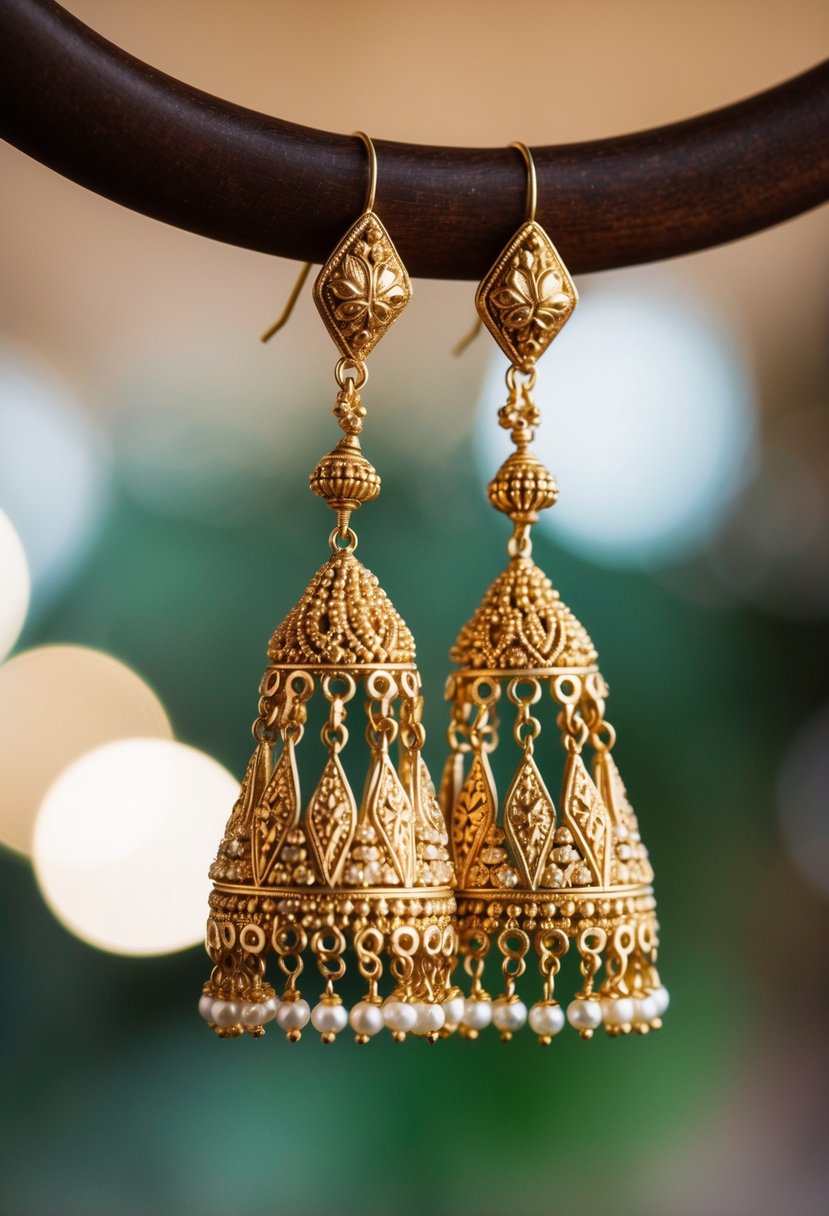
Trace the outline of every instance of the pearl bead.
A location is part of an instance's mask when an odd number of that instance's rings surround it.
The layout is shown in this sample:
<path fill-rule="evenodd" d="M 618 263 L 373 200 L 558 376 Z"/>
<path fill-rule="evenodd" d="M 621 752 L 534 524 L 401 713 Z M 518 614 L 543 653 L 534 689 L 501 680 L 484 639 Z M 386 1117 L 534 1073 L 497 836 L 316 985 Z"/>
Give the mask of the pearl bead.
<path fill-rule="evenodd" d="M 609 998 L 602 999 L 602 1011 L 604 1023 L 609 1026 L 618 1026 L 629 1025 L 633 1022 L 635 1014 L 635 1001 L 629 997 Z"/>
<path fill-rule="evenodd" d="M 276 1014 L 276 1020 L 280 1028 L 285 1031 L 299 1030 L 306 1026 L 310 1018 L 310 1008 L 308 1002 L 303 999 L 292 1001 L 281 1001 Z"/>
<path fill-rule="evenodd" d="M 472 1030 L 482 1030 L 489 1025 L 492 1019 L 492 1006 L 490 1000 L 470 998 L 465 1001 L 465 1007 L 462 1021 L 463 1025 Z"/>
<path fill-rule="evenodd" d="M 265 1013 L 262 1024 L 267 1024 L 275 1019 L 280 1005 L 280 999 L 275 995 L 263 1003 Z"/>
<path fill-rule="evenodd" d="M 513 1032 L 523 1027 L 527 1019 L 527 1007 L 521 1000 L 507 1000 L 499 999 L 492 1005 L 492 1022 L 499 1031 Z"/>
<path fill-rule="evenodd" d="M 214 1001 L 213 997 L 205 994 L 200 998 L 198 1006 L 199 1015 L 206 1021 L 212 1022 L 212 1008 Z"/>
<path fill-rule="evenodd" d="M 227 1028 L 239 1023 L 241 1010 L 238 1002 L 227 1001 L 219 999 L 213 1002 L 211 1012 L 211 1021 L 216 1025 L 222 1028 Z"/>
<path fill-rule="evenodd" d="M 594 1030 L 602 1024 L 602 1009 L 601 1002 L 594 998 L 577 998 L 568 1005 L 567 1012 L 567 1019 L 572 1027 L 578 1030 Z"/>
<path fill-rule="evenodd" d="M 634 1001 L 635 1009 L 633 1020 L 640 1023 L 648 1023 L 658 1017 L 658 1004 L 654 996 L 650 995 L 643 998 L 640 998 Z"/>
<path fill-rule="evenodd" d="M 320 1002 L 313 1009 L 311 1013 L 311 1022 L 314 1028 L 320 1033 L 338 1033 L 344 1029 L 348 1022 L 348 1013 L 342 1004 L 336 1004 Z"/>
<path fill-rule="evenodd" d="M 393 999 L 389 999 L 385 1003 L 382 1010 L 385 1024 L 392 1032 L 408 1032 L 412 1030 L 417 1019 L 417 1013 L 413 1005 Z"/>
<path fill-rule="evenodd" d="M 247 1027 L 255 1027 L 263 1025 L 267 1012 L 264 1003 L 246 1003 L 241 1006 L 240 1019 L 243 1025 Z"/>
<path fill-rule="evenodd" d="M 662 985 L 651 994 L 652 998 L 656 1003 L 657 1011 L 657 1016 L 660 1017 L 666 1012 L 670 1002 L 670 996 L 666 987 Z"/>
<path fill-rule="evenodd" d="M 416 1018 L 413 1030 L 414 1034 L 425 1035 L 439 1031 L 445 1024 L 445 1014 L 441 1005 L 432 1003 L 418 1002 L 413 1005 L 416 1013 Z"/>
<path fill-rule="evenodd" d="M 380 1006 L 366 1001 L 361 1001 L 351 1009 L 349 1017 L 350 1025 L 357 1035 L 375 1036 L 382 1030 L 384 1025 L 384 1014 Z"/>
<path fill-rule="evenodd" d="M 565 1017 L 564 1012 L 559 1005 L 546 1002 L 538 1002 L 530 1008 L 528 1018 L 530 1027 L 538 1036 L 552 1036 L 558 1034 L 565 1025 Z"/>
<path fill-rule="evenodd" d="M 465 1001 L 462 995 L 457 995 L 446 1000 L 441 1004 L 445 1015 L 445 1021 L 447 1025 L 456 1026 L 460 1023 L 464 1015 L 465 1009 Z"/>

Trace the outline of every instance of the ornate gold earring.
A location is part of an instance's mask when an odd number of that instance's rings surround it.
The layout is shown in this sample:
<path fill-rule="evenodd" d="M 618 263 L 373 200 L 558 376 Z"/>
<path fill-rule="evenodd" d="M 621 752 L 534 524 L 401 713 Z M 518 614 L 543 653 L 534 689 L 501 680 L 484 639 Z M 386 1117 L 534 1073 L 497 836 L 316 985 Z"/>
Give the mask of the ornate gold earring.
<path fill-rule="evenodd" d="M 368 376 L 365 360 L 411 299 L 411 283 L 390 237 L 374 210 L 377 164 L 372 140 L 358 132 L 367 150 L 371 173 L 366 207 L 321 270 L 314 287 L 314 301 L 341 355 L 335 373 L 338 389 L 334 413 L 345 435 L 311 472 L 310 486 L 337 514 L 329 540 L 332 553 L 271 639 L 254 728 L 255 748 L 213 866 L 206 948 L 214 965 L 200 1002 L 200 1012 L 219 1036 L 260 1035 L 272 1019 L 295 1042 L 309 1021 L 328 1043 L 350 1023 L 358 1042 L 366 1042 L 386 1026 L 399 1041 L 408 1031 L 434 1040 L 444 1026 L 457 944 L 447 830 L 423 756 L 422 700 L 413 637 L 376 579 L 355 557 L 357 538 L 349 523 L 353 512 L 380 494 L 380 478 L 359 445 L 365 412 L 360 395 Z M 347 770 L 355 771 L 355 747 L 348 741 L 361 696 L 365 698 L 364 731 L 368 746 L 368 766 L 361 798 L 354 797 Z M 300 758 L 302 738 L 316 714 L 325 758 L 306 793 Z M 335 986 L 344 974 L 349 946 L 368 990 L 348 1013 Z M 324 990 L 313 1008 L 301 994 L 299 980 L 309 953 L 319 969 Z M 266 957 L 273 952 L 285 983 L 279 997 L 265 975 Z M 381 983 L 385 969 L 390 973 L 390 992 L 383 1002 Z"/>
<path fill-rule="evenodd" d="M 528 175 L 528 216 L 478 288 L 475 302 L 481 320 L 510 360 L 507 403 L 499 411 L 499 423 L 510 432 L 515 448 L 488 486 L 489 501 L 514 523 L 507 568 L 490 587 L 476 613 L 463 628 L 450 654 L 460 669 L 448 677 L 447 698 L 452 704 L 449 757 L 442 782 L 442 802 L 450 823 L 456 874 L 461 957 L 472 984 L 459 1029 L 472 1038 L 491 1021 L 507 1040 L 527 1022 L 545 1045 L 565 1026 L 566 1015 L 554 997 L 555 978 L 572 941 L 577 946 L 583 983 L 567 1008 L 566 1019 L 587 1040 L 602 1024 L 610 1035 L 658 1028 L 669 999 L 656 971 L 657 927 L 648 856 L 612 753 L 616 734 L 604 715 L 607 691 L 590 637 L 532 558 L 531 527 L 559 494 L 554 477 L 529 449 L 540 414 L 532 398 L 538 360 L 575 310 L 578 296 L 573 281 L 546 232 L 535 220 L 536 178 L 532 156 L 524 144 L 514 144 L 524 157 Z M 499 746 L 498 711 L 504 689 L 514 713 L 512 732 L 518 755 L 513 777 L 499 806 L 490 758 Z M 548 788 L 548 748 L 539 756 L 544 720 L 552 714 L 561 734 L 564 768 L 558 812 Z M 541 998 L 528 1009 L 516 990 L 532 950 L 543 980 Z M 484 963 L 494 939 L 500 957 L 504 989 L 493 1003 L 483 988 Z M 592 751 L 592 777 L 583 759 L 587 745 Z"/>

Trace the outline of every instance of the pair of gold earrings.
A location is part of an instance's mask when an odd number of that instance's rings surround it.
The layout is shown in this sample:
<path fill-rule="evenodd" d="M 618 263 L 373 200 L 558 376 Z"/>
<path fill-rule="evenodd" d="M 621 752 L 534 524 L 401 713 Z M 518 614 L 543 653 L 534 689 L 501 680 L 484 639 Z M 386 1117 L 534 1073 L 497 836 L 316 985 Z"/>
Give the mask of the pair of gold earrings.
<path fill-rule="evenodd" d="M 380 493 L 380 477 L 361 449 L 367 357 L 412 298 L 410 278 L 374 208 L 377 166 L 374 144 L 361 132 L 371 169 L 367 207 L 322 268 L 314 287 L 314 301 L 339 351 L 335 414 L 344 435 L 312 472 L 309 485 L 336 512 L 329 557 L 271 639 L 253 732 L 256 744 L 214 864 L 206 947 L 214 965 L 199 1010 L 219 1036 L 261 1035 L 272 1021 L 294 1042 L 308 1024 L 328 1043 L 350 1025 L 360 1043 L 387 1029 L 399 1041 L 411 1033 L 432 1041 L 456 1031 L 472 1039 L 492 1023 L 506 1041 L 526 1023 L 545 1045 L 569 1022 L 586 1039 L 602 1026 L 612 1035 L 658 1028 L 669 999 L 656 971 L 657 930 L 650 863 L 612 753 L 615 734 L 605 715 L 606 689 L 592 641 L 532 558 L 531 527 L 558 496 L 554 477 L 529 449 L 540 415 L 532 397 L 537 362 L 578 303 L 576 288 L 545 230 L 535 221 L 536 175 L 530 151 L 517 143 L 528 172 L 528 216 L 479 286 L 475 303 L 482 322 L 510 360 L 507 399 L 498 416 L 516 446 L 488 486 L 489 499 L 513 524 L 507 569 L 492 584 L 450 653 L 458 668 L 448 679 L 450 753 L 437 794 L 423 757 L 423 703 L 412 635 L 372 573 L 356 558 L 352 514 Z M 499 801 L 490 758 L 499 746 L 499 712 L 505 700 L 511 708 L 515 774 Z M 549 748 L 539 746 L 550 716 L 560 735 L 564 765 L 558 811 L 548 789 Z M 297 753 L 308 728 L 319 730 L 325 757 L 309 786 L 301 776 Z M 556 999 L 556 977 L 572 944 L 582 979 L 565 1012 Z M 349 954 L 365 984 L 364 996 L 347 1011 L 337 990 Z M 323 989 L 314 1006 L 302 996 L 301 975 L 311 955 Z M 495 1000 L 483 988 L 490 951 L 500 960 Z M 266 958 L 276 954 L 280 993 L 266 977 Z M 452 978 L 459 959 L 470 981 L 466 995 Z M 358 719 L 368 751 L 348 744 Z M 522 980 L 534 955 L 539 974 Z"/>

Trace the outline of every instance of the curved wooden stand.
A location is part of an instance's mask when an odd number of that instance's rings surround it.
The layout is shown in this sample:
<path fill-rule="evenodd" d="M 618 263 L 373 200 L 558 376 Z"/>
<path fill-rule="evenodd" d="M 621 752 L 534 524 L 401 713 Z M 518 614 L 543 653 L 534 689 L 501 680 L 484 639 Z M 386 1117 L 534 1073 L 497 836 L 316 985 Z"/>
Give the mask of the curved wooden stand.
<path fill-rule="evenodd" d="M 321 262 L 362 208 L 366 179 L 364 148 L 353 138 L 305 128 L 235 106 L 168 77 L 111 45 L 51 0 L 3 0 L 0 10 L 0 100 L 3 135 L 20 149 L 82 185 L 144 214 L 221 241 L 288 258 Z M 533 149 L 539 176 L 539 220 L 550 231 L 571 271 L 582 273 L 675 256 L 744 236 L 823 202 L 829 197 L 829 66 L 827 62 L 788 82 L 737 104 L 683 122 L 614 139 Z M 381 170 L 377 207 L 412 275 L 450 279 L 479 279 L 524 215 L 525 170 L 515 151 L 428 147 L 376 141 Z"/>

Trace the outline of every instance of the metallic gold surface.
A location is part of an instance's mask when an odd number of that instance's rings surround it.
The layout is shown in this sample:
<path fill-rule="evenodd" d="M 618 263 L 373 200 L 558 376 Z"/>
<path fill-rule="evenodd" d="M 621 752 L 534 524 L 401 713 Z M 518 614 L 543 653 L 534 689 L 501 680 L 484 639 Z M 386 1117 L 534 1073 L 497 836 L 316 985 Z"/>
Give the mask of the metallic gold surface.
<path fill-rule="evenodd" d="M 585 1039 L 602 1023 L 610 1035 L 659 1027 L 664 995 L 656 968 L 657 933 L 651 869 L 635 815 L 611 751 L 616 735 L 605 717 L 607 691 L 591 639 L 532 558 L 531 527 L 558 498 L 555 478 L 529 449 L 540 414 L 532 398 L 536 362 L 570 316 L 578 299 L 575 287 L 547 235 L 533 220 L 532 155 L 521 145 L 530 172 L 529 217 L 479 287 L 476 302 L 483 321 L 511 361 L 499 424 L 509 430 L 516 448 L 487 487 L 491 504 L 513 521 L 509 566 L 492 584 L 449 653 L 460 669 L 449 676 L 445 693 L 453 708 L 448 736 L 451 752 L 442 781 L 442 803 L 449 820 L 456 875 L 461 954 L 472 981 L 471 1001 L 489 1000 L 482 986 L 486 958 L 494 945 L 501 959 L 503 992 L 491 1008 L 506 1040 L 528 1015 L 515 987 L 534 951 L 543 983 L 540 1001 L 529 1013 L 541 1043 L 548 1044 L 565 1019 L 554 1011 L 554 979 L 572 942 L 579 955 L 583 983 L 566 1016 Z M 513 778 L 499 797 L 490 759 L 510 746 L 509 735 L 502 739 L 499 709 L 505 701 L 512 712 Z M 556 766 L 547 735 L 552 728 L 560 737 L 562 762 Z M 587 748 L 593 753 L 593 776 L 584 763 Z"/>
<path fill-rule="evenodd" d="M 360 395 L 368 376 L 363 359 L 387 331 L 411 296 L 409 279 L 382 224 L 373 213 L 377 161 L 371 141 L 363 135 L 372 167 L 366 212 L 344 237 L 317 278 L 314 295 L 325 324 L 343 356 L 335 370 L 338 392 L 333 412 L 345 435 L 311 472 L 310 486 L 337 514 L 329 540 L 332 553 L 272 637 L 253 732 L 257 743 L 211 870 L 213 884 L 206 942 L 214 967 L 203 993 L 204 1015 L 219 1036 L 260 1035 L 273 1018 L 294 1043 L 309 1021 L 327 1043 L 350 1022 L 361 1044 L 386 1025 L 398 1041 L 410 1030 L 434 1041 L 442 1027 L 458 947 L 448 834 L 423 757 L 422 700 L 413 637 L 376 578 L 354 555 L 358 539 L 349 525 L 351 513 L 380 493 L 380 478 L 359 447 L 365 412 Z M 320 734 L 327 756 L 320 772 L 306 774 L 301 746 L 310 716 L 321 703 L 326 711 Z M 349 947 L 368 991 L 348 1015 L 333 985 L 344 975 Z M 300 993 L 299 980 L 309 955 L 316 963 L 324 989 L 313 1012 Z M 345 755 L 366 754 L 362 797 L 356 798 L 347 776 Z M 266 957 L 274 952 L 285 983 L 279 998 L 265 975 Z M 381 1009 L 380 982 L 389 973 L 390 1014 Z M 355 714 L 362 720 L 351 744 Z"/>

